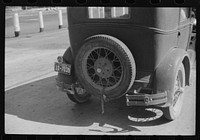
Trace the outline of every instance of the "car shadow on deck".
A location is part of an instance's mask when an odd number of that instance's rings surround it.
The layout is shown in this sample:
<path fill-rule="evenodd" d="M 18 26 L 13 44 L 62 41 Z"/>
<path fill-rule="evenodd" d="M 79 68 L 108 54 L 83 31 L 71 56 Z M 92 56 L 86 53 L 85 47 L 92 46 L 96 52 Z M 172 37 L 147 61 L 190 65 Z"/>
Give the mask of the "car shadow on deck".
<path fill-rule="evenodd" d="M 162 115 L 162 111 L 158 109 L 150 107 L 127 107 L 125 102 L 125 98 L 123 97 L 119 99 L 105 103 L 105 113 L 101 115 L 101 107 L 100 100 L 92 97 L 90 101 L 84 104 L 79 105 L 72 102 L 68 99 L 66 94 L 57 90 L 55 84 L 55 76 L 47 78 L 41 80 L 17 87 L 12 89 L 5 92 L 5 113 L 8 114 L 14 115 L 22 119 L 38 122 L 50 124 L 54 124 L 58 125 L 80 127 L 88 127 L 89 131 L 97 132 L 110 133 L 128 132 L 135 131 L 140 131 L 136 126 L 145 127 L 165 124 L 168 122 Z M 95 124 L 99 127 L 90 127 Z M 109 131 L 102 131 L 105 129 L 109 129 Z"/>

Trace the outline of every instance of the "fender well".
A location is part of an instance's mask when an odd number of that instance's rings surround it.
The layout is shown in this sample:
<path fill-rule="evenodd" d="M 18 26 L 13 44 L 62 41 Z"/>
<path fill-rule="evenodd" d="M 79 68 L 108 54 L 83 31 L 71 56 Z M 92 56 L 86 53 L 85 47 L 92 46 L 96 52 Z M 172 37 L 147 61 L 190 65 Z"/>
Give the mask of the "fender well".
<path fill-rule="evenodd" d="M 154 86 L 153 84 L 154 89 L 154 93 L 167 92 L 167 103 L 164 105 L 166 106 L 170 104 L 171 104 L 172 98 L 171 93 L 175 92 L 174 91 L 174 83 L 177 70 L 180 63 L 183 63 L 185 68 L 186 68 L 186 74 L 190 73 L 189 72 L 188 68 L 189 62 L 187 58 L 189 58 L 187 53 L 185 50 L 178 48 L 175 48 L 171 49 L 162 61 L 157 67 L 155 71 L 154 80 Z M 187 74 L 186 78 L 190 77 Z M 186 83 L 188 83 L 187 81 Z"/>
<path fill-rule="evenodd" d="M 190 62 L 189 57 L 185 56 L 182 62 L 184 66 L 185 70 L 185 76 L 186 80 L 185 78 L 185 83 L 188 87 L 190 83 Z"/>
<path fill-rule="evenodd" d="M 61 74 L 63 73 L 58 73 L 56 80 L 63 83 L 67 84 L 71 84 L 75 82 L 73 81 L 76 81 L 75 74 L 74 66 L 73 57 L 71 49 L 71 47 L 68 47 L 63 55 L 63 59 L 65 63 L 71 64 L 72 68 L 71 66 L 71 75 Z"/>
<path fill-rule="evenodd" d="M 66 50 L 64 54 L 63 55 L 64 61 L 70 64 L 74 63 L 73 62 L 73 57 L 71 47 L 69 46 Z"/>

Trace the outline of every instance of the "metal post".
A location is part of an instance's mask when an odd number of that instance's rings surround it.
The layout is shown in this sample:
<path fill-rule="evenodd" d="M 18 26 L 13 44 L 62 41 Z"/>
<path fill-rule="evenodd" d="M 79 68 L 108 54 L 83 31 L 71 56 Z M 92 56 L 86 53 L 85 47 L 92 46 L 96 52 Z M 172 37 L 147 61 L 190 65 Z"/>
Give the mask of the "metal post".
<path fill-rule="evenodd" d="M 59 22 L 59 29 L 61 29 L 63 25 L 62 12 L 62 10 L 59 10 L 58 14 Z"/>
<path fill-rule="evenodd" d="M 105 109 L 104 105 L 105 101 L 105 87 L 102 87 L 101 91 L 100 89 L 101 97 L 101 113 L 104 114 L 105 110 L 103 109 Z"/>
<path fill-rule="evenodd" d="M 41 10 L 39 13 L 39 22 L 40 28 L 40 32 L 43 32 L 44 30 L 44 25 L 42 12 Z"/>
<path fill-rule="evenodd" d="M 19 18 L 18 13 L 15 13 L 13 18 L 14 24 L 14 29 L 15 37 L 18 37 L 20 33 L 20 29 Z"/>

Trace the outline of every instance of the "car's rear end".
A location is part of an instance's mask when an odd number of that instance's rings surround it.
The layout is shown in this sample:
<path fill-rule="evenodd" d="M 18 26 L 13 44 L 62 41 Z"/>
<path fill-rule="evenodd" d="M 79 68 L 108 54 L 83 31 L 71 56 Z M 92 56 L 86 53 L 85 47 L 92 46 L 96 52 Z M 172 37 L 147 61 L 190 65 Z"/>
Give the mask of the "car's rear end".
<path fill-rule="evenodd" d="M 141 8 L 119 7 L 70 7 L 67 9 L 69 36 L 71 45 L 63 56 L 63 60 L 62 63 L 59 62 L 57 71 L 59 71 L 57 81 L 58 85 L 67 92 L 70 99 L 76 102 L 81 103 L 86 102 L 89 98 L 91 94 L 105 101 L 117 99 L 126 94 L 127 105 L 130 106 L 134 105 L 139 106 L 157 105 L 160 106 L 164 105 L 168 102 L 166 89 L 158 89 L 156 77 L 156 70 L 173 47 L 177 45 L 177 35 L 178 31 L 176 29 L 178 25 L 179 15 L 179 8 Z M 60 70 L 64 62 L 64 70 Z M 81 91 L 80 93 L 76 88 L 77 86 Z M 59 79 L 65 79 L 65 83 L 64 81 Z M 70 68 L 71 73 L 68 72 Z"/>

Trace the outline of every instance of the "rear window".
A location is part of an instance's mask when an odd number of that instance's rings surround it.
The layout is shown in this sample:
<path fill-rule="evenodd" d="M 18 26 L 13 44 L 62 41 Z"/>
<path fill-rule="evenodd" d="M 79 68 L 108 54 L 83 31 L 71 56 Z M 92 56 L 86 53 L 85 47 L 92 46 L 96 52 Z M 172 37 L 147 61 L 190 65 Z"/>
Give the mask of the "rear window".
<path fill-rule="evenodd" d="M 89 19 L 128 19 L 130 18 L 130 14 L 129 9 L 128 7 L 88 7 L 88 13 Z"/>

